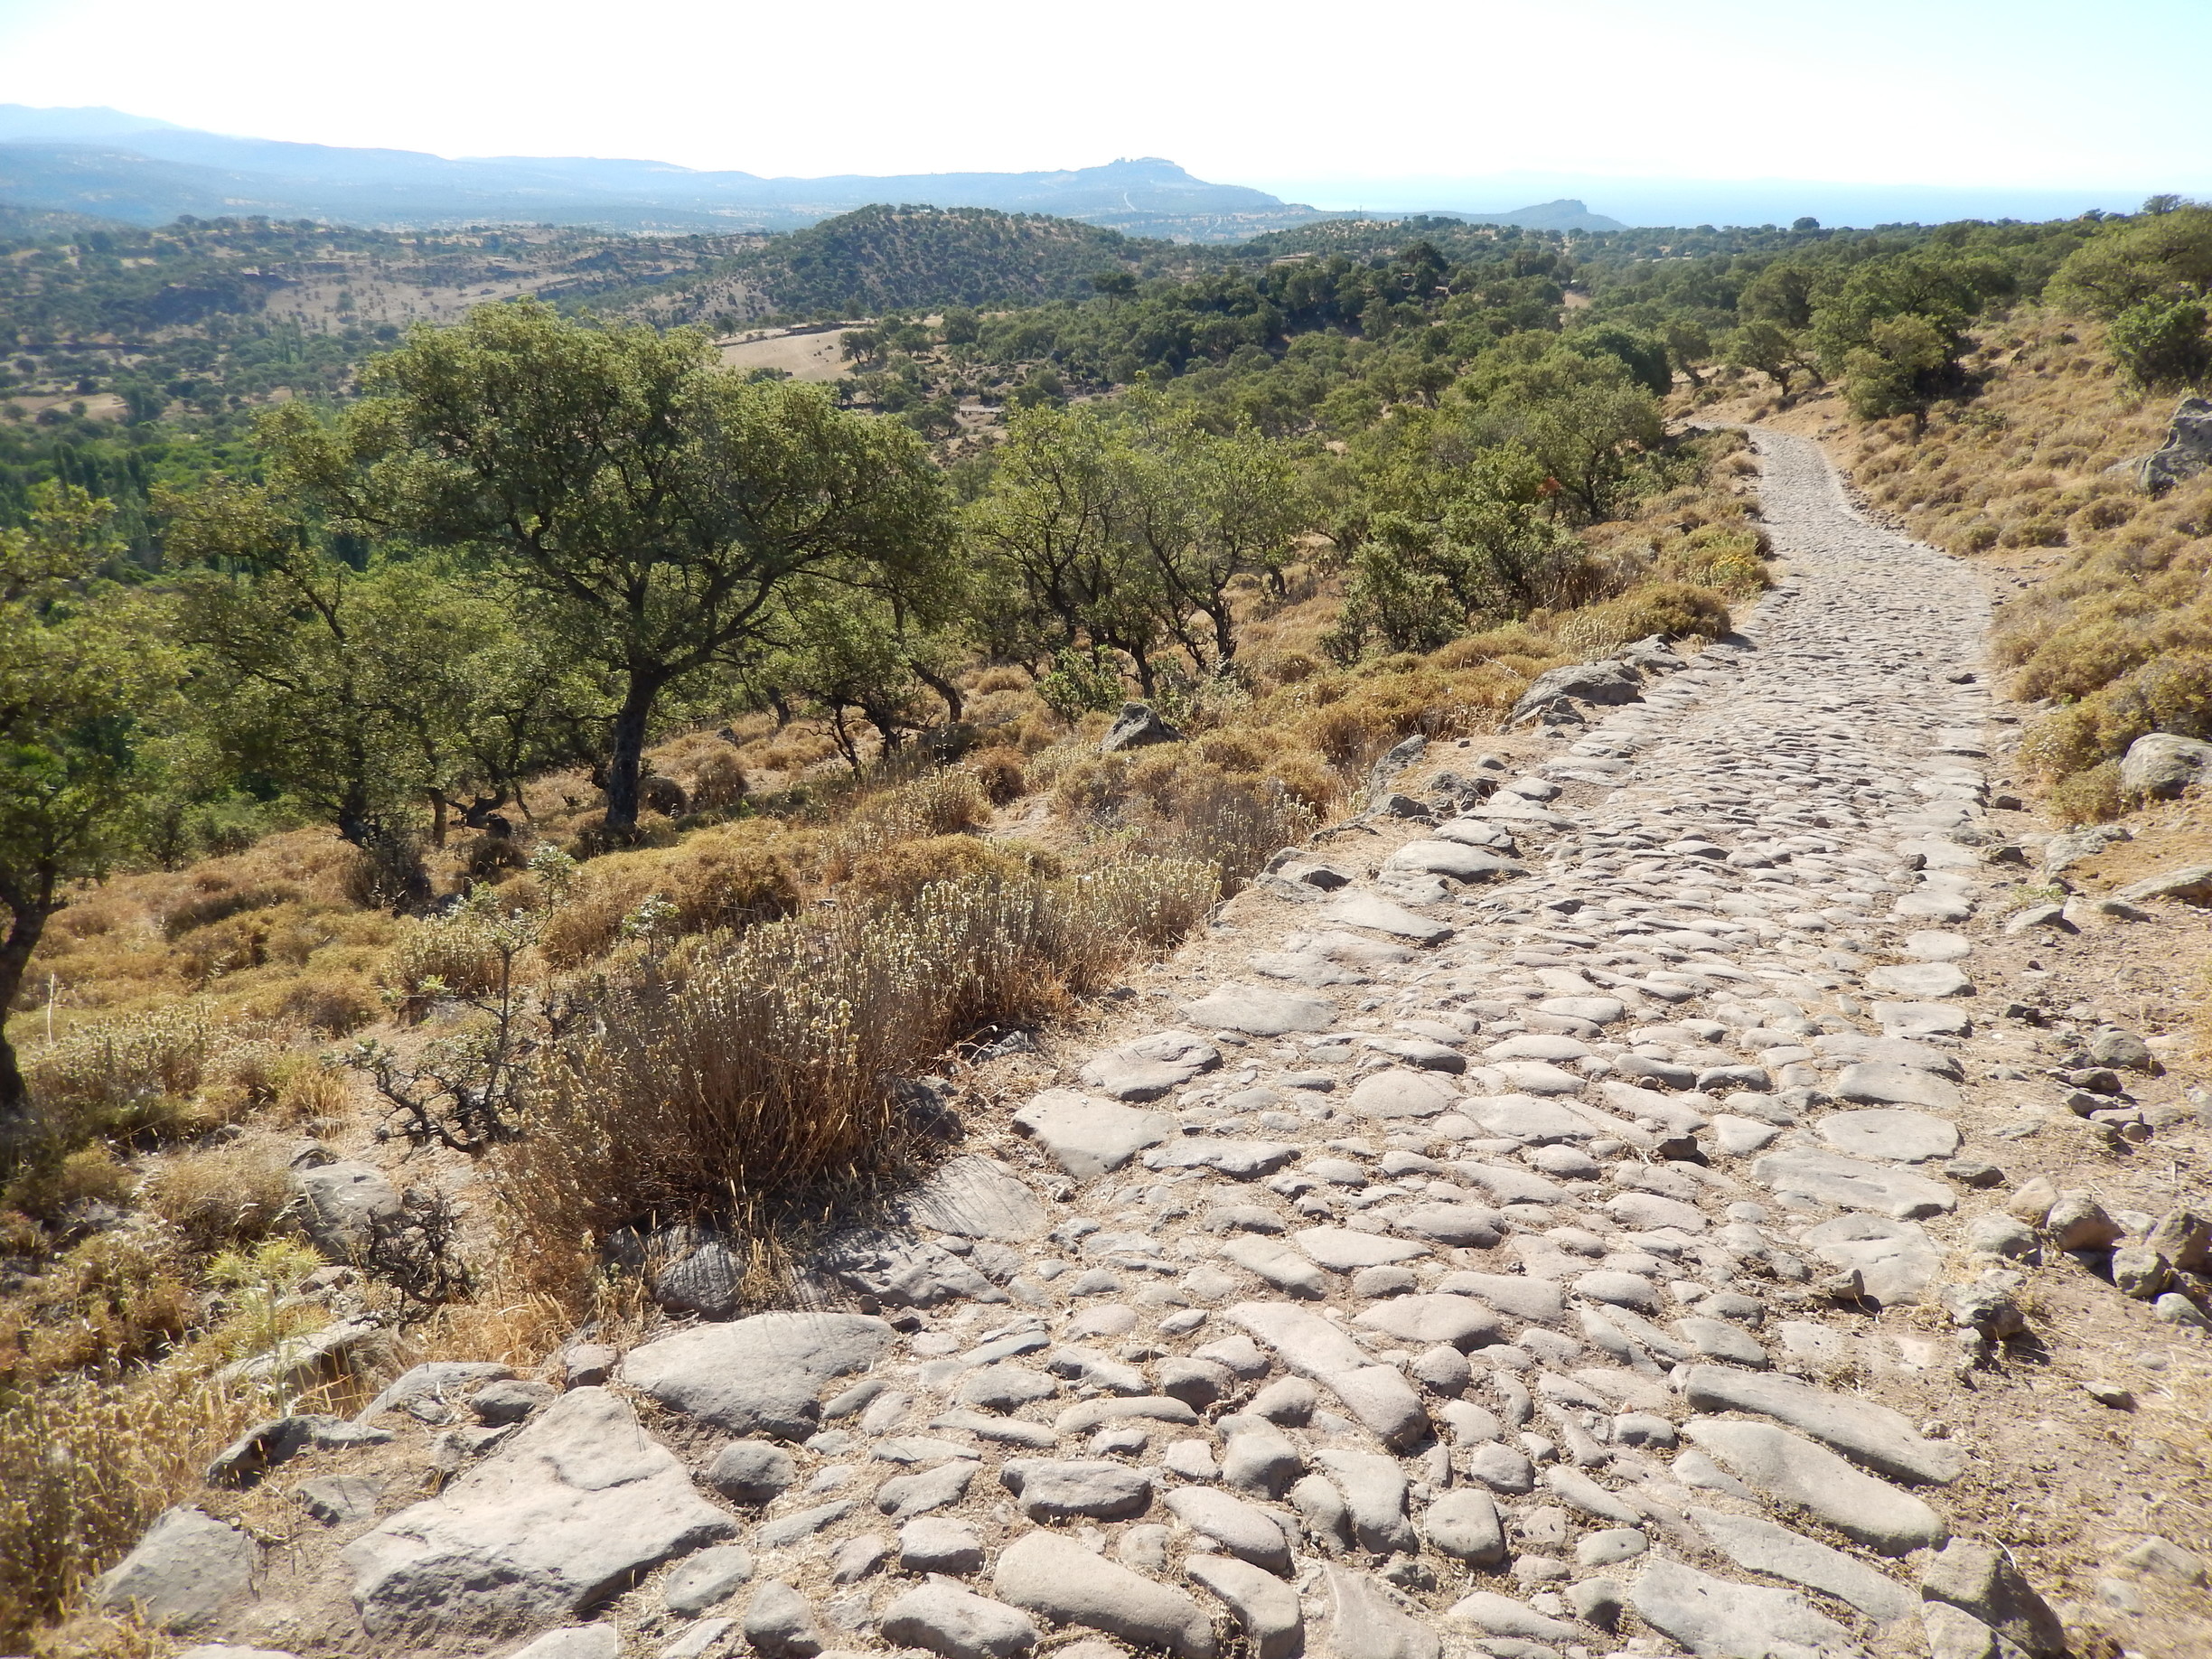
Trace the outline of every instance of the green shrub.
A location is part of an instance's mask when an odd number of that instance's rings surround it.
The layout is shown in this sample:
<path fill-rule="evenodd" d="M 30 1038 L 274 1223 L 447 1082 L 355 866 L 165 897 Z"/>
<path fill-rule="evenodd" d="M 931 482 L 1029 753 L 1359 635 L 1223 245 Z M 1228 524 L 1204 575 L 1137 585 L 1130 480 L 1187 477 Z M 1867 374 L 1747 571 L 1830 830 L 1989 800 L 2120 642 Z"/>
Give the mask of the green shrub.
<path fill-rule="evenodd" d="M 2151 299 L 2122 312 L 2111 323 L 2106 339 L 2114 360 L 2131 380 L 2146 389 L 2202 385 L 2212 372 L 2212 335 L 2205 305 L 2193 300 Z"/>

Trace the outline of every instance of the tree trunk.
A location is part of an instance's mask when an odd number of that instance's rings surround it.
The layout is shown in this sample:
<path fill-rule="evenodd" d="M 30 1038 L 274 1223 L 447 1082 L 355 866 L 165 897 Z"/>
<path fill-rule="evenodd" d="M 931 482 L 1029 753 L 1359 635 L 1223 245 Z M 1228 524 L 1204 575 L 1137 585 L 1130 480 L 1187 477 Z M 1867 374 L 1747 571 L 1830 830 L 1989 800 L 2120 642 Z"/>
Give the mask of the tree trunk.
<path fill-rule="evenodd" d="M 642 753 L 651 711 L 660 686 L 658 681 L 633 673 L 623 705 L 614 722 L 604 786 L 606 793 L 605 827 L 611 833 L 626 834 L 634 831 L 641 806 L 640 781 L 642 774 Z"/>
<path fill-rule="evenodd" d="M 12 921 L 5 939 L 0 939 L 0 1180 L 13 1173 L 29 1148 L 33 1124 L 29 1090 L 5 1032 L 5 1017 L 13 1006 L 46 922 L 59 905 L 54 903 L 52 873 L 44 873 L 35 897 L 6 899 Z"/>
<path fill-rule="evenodd" d="M 446 844 L 448 816 L 448 801 L 441 791 L 432 790 L 429 793 L 433 809 L 432 846 L 436 848 L 443 848 Z"/>
<path fill-rule="evenodd" d="M 918 662 L 912 665 L 915 675 L 943 700 L 948 708 L 948 724 L 957 724 L 963 718 L 964 698 L 958 686 L 949 678 L 940 676 L 925 666 Z"/>

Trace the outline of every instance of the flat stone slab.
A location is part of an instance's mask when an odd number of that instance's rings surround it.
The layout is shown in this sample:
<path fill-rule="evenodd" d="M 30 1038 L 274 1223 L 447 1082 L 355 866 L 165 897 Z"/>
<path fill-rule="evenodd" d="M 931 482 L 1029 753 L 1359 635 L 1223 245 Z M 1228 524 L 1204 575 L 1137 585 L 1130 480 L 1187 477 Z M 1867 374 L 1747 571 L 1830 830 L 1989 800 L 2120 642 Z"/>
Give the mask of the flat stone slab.
<path fill-rule="evenodd" d="M 1315 951 L 1255 953 L 1247 959 L 1252 970 L 1265 976 L 1317 989 L 1340 985 L 1364 985 L 1372 982 L 1371 976 L 1354 967 Z"/>
<path fill-rule="evenodd" d="M 1947 1537 L 1947 1525 L 1928 1504 L 1877 1477 L 1861 1471 L 1838 1455 L 1795 1433 L 1765 1424 L 1699 1417 L 1682 1426 L 1682 1433 L 1743 1482 L 1783 1503 L 1794 1504 L 1879 1553 L 1899 1556 Z"/>
<path fill-rule="evenodd" d="M 1505 1220 L 1497 1211 L 1472 1204 L 1435 1203 L 1412 1205 L 1390 1216 L 1392 1231 L 1448 1245 L 1484 1248 L 1494 1247 L 1503 1233 Z"/>
<path fill-rule="evenodd" d="M 1141 1150 L 1168 1139 L 1176 1131 L 1176 1120 L 1164 1113 L 1121 1106 L 1064 1088 L 1045 1091 L 1014 1114 L 1015 1127 L 1036 1139 L 1072 1177 L 1086 1182 L 1124 1167 Z"/>
<path fill-rule="evenodd" d="M 1563 1289 L 1554 1281 L 1525 1276 L 1463 1271 L 1449 1274 L 1438 1282 L 1438 1291 L 1474 1298 L 1514 1317 L 1538 1324 L 1555 1324 L 1564 1317 Z"/>
<path fill-rule="evenodd" d="M 1371 893 L 1363 892 L 1337 898 L 1317 914 L 1319 920 L 1345 926 L 1364 928 L 1430 946 L 1453 937 L 1454 928 Z"/>
<path fill-rule="evenodd" d="M 1921 1484 L 1949 1484 L 1965 1468 L 1965 1455 L 1954 1442 L 1925 1440 L 1904 1415 L 1870 1400 L 1827 1392 L 1789 1376 L 1743 1372 L 1714 1365 L 1692 1365 L 1682 1382 L 1685 1399 L 1694 1410 L 1706 1412 L 1734 1411 L 1767 1416 L 1813 1437 L 1870 1468 L 1892 1478 Z"/>
<path fill-rule="evenodd" d="M 1777 1654 L 1813 1655 L 1852 1651 L 1857 1645 L 1848 1629 L 1817 1611 L 1803 1596 L 1794 1591 L 1722 1579 L 1672 1560 L 1657 1559 L 1646 1567 L 1629 1591 L 1629 1602 L 1645 1621 L 1695 1654 L 1739 1659 L 1764 1659 Z"/>
<path fill-rule="evenodd" d="M 1499 1322 L 1492 1310 L 1468 1297 L 1449 1294 L 1424 1293 L 1389 1298 L 1363 1311 L 1354 1321 L 1357 1326 L 1426 1345 L 1444 1344 L 1464 1350 L 1500 1340 Z"/>
<path fill-rule="evenodd" d="M 658 1563 L 735 1534 L 736 1521 L 698 1496 L 682 1463 L 643 1431 L 627 1402 L 602 1388 L 571 1390 L 524 1427 L 506 1447 L 427 1500 L 392 1516 L 341 1551 L 354 1576 L 353 1598 L 365 1630 L 377 1638 L 437 1639 L 505 1635 L 573 1616 L 614 1593 Z"/>
<path fill-rule="evenodd" d="M 1909 1220 L 1950 1212 L 1955 1205 L 1955 1195 L 1948 1186 L 1926 1177 L 1842 1156 L 1790 1148 L 1761 1157 L 1752 1166 L 1753 1177 L 1779 1193 L 1791 1193 L 1838 1207 L 1868 1210 L 1897 1218 Z"/>
<path fill-rule="evenodd" d="M 1965 1036 L 1972 1028 L 1971 1017 L 1966 1009 L 1949 1005 L 1916 1001 L 1876 1001 L 1870 1008 L 1886 1036 L 1908 1038 L 1931 1036 Z"/>
<path fill-rule="evenodd" d="M 1375 1364 L 1350 1336 L 1315 1311 L 1283 1303 L 1239 1303 L 1227 1309 L 1225 1317 L 1278 1353 L 1289 1369 L 1332 1389 L 1357 1419 L 1394 1448 L 1408 1448 L 1427 1437 L 1431 1427 L 1425 1409 L 1404 1376 L 1390 1366 Z"/>
<path fill-rule="evenodd" d="M 1494 1063 L 1489 1068 L 1501 1075 L 1506 1088 L 1515 1092 L 1539 1095 L 1573 1094 L 1579 1092 L 1589 1080 L 1544 1060 L 1506 1060 Z"/>
<path fill-rule="evenodd" d="M 1156 1170 L 1173 1168 L 1210 1168 L 1237 1179 L 1251 1179 L 1279 1171 L 1297 1156 L 1298 1147 L 1278 1142 L 1188 1137 L 1148 1151 L 1142 1158 L 1146 1167 Z"/>
<path fill-rule="evenodd" d="M 1602 1132 L 1587 1116 L 1568 1103 L 1518 1092 L 1487 1097 L 1480 1097 L 1463 1102 L 1463 1110 L 1477 1125 L 1494 1134 L 1532 1144 L 1590 1140 Z"/>
<path fill-rule="evenodd" d="M 1861 1214 L 1840 1217 L 1808 1229 L 1801 1236 L 1804 1243 L 1835 1270 L 1859 1272 L 1866 1298 L 1882 1307 L 1924 1302 L 1942 1274 L 1944 1256 L 1940 1248 L 1917 1223 L 1877 1215 Z"/>
<path fill-rule="evenodd" d="M 1324 998 L 1232 982 L 1184 1007 L 1185 1017 L 1209 1028 L 1224 1029 L 1256 1036 L 1277 1036 L 1298 1032 L 1315 1032 L 1327 1029 L 1337 1018 L 1335 1005 Z"/>
<path fill-rule="evenodd" d="M 1871 1037 L 1854 1033 L 1817 1036 L 1811 1040 L 1814 1047 L 1824 1055 L 1852 1062 L 1880 1063 L 1924 1072 L 1955 1083 L 1964 1080 L 1964 1071 L 1954 1052 L 1903 1037 Z"/>
<path fill-rule="evenodd" d="M 1315 1227 L 1298 1231 L 1292 1236 L 1298 1248 L 1319 1265 L 1341 1274 L 1363 1268 L 1408 1261 L 1429 1253 L 1425 1245 L 1385 1236 L 1335 1227 Z"/>
<path fill-rule="evenodd" d="M 1886 1109 L 1832 1113 L 1818 1123 L 1818 1134 L 1838 1152 L 1849 1157 L 1885 1158 L 1916 1164 L 1954 1156 L 1962 1140 L 1957 1126 L 1946 1120 L 1918 1111 Z"/>
<path fill-rule="evenodd" d="M 947 1162 L 904 1197 L 902 1206 L 907 1222 L 956 1236 L 1019 1244 L 1041 1235 L 1050 1224 L 1050 1214 L 1025 1181 L 1004 1165 L 987 1158 L 968 1154 Z"/>
<path fill-rule="evenodd" d="M 1951 962 L 1962 960 L 1970 954 L 1973 948 L 1972 941 L 1964 935 L 1944 931 L 1922 930 L 1908 933 L 1904 947 L 1906 953 L 1919 961 L 1932 962 Z"/>
<path fill-rule="evenodd" d="M 1927 961 L 1878 967 L 1866 975 L 1866 983 L 1872 991 L 1915 1000 L 1927 1000 L 1973 993 L 1973 986 L 1966 973 L 1950 961 Z"/>
<path fill-rule="evenodd" d="M 1001 1552 L 993 1572 L 993 1589 L 1002 1601 L 1061 1624 L 1080 1625 L 1114 1636 L 1138 1648 L 1164 1648 L 1185 1659 L 1213 1659 L 1216 1645 L 1211 1620 L 1202 1605 L 1184 1591 L 1157 1582 L 1106 1559 L 1073 1538 L 1037 1530 L 1021 1537 Z"/>
<path fill-rule="evenodd" d="M 1273 1572 L 1288 1572 L 1291 1555 L 1283 1530 L 1267 1513 L 1228 1493 L 1211 1488 L 1186 1486 L 1167 1491 L 1163 1501 L 1169 1511 L 1195 1531 L 1217 1542 L 1233 1555 Z"/>
<path fill-rule="evenodd" d="M 1440 1636 L 1426 1619 L 1410 1614 L 1382 1586 L 1367 1575 L 1327 1563 L 1321 1570 L 1328 1595 L 1329 1618 L 1326 1636 L 1316 1651 L 1335 1659 L 1441 1659 L 1444 1650 Z"/>
<path fill-rule="evenodd" d="M 1078 1074 L 1082 1082 L 1119 1100 L 1139 1101 L 1155 1100 L 1221 1064 L 1216 1045 L 1188 1031 L 1170 1030 L 1145 1036 L 1094 1055 L 1083 1064 Z"/>
<path fill-rule="evenodd" d="M 1447 876 L 1462 882 L 1476 883 L 1506 879 L 1528 875 L 1527 866 L 1453 839 L 1419 839 L 1401 846 L 1383 862 L 1386 869 L 1420 871 Z"/>
<path fill-rule="evenodd" d="M 1906 1617 L 1920 1604 L 1917 1593 L 1855 1558 L 1764 1519 L 1693 1508 L 1686 1513 L 1723 1552 L 1740 1566 L 1834 1596 L 1884 1624 Z"/>
<path fill-rule="evenodd" d="M 1457 1090 L 1433 1073 L 1394 1066 L 1368 1073 L 1350 1091 L 1345 1108 L 1360 1116 L 1386 1120 L 1431 1117 L 1460 1102 Z"/>
<path fill-rule="evenodd" d="M 1326 1274 L 1308 1257 L 1274 1239 L 1245 1233 L 1229 1240 L 1222 1247 L 1221 1257 L 1279 1289 L 1303 1298 L 1317 1298 L 1326 1296 L 1329 1288 Z"/>
<path fill-rule="evenodd" d="M 1832 1085 L 1832 1092 L 1841 1100 L 1880 1105 L 1917 1106 L 1943 1111 L 1956 1111 L 1964 1104 L 1957 1088 L 1929 1070 L 1885 1061 L 1864 1061 L 1847 1066 Z"/>
<path fill-rule="evenodd" d="M 891 1344 L 895 1333 L 884 1320 L 865 1315 L 820 1312 L 777 1312 L 684 1330 L 630 1351 L 622 1366 L 623 1380 L 670 1407 L 733 1436 L 764 1434 L 792 1441 L 807 1439 L 820 1429 L 820 1395 L 830 1380 L 867 1371 Z M 565 1396 L 556 1407 L 577 1397 L 578 1391 Z"/>

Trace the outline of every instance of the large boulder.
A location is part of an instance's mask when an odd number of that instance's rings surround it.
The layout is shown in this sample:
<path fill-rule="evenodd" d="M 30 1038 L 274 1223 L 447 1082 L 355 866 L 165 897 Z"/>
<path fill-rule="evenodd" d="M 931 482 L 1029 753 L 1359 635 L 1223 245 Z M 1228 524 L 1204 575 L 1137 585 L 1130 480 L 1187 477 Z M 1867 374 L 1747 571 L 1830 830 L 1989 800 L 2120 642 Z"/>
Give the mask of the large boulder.
<path fill-rule="evenodd" d="M 1182 732 L 1161 717 L 1149 705 L 1138 701 L 1124 702 L 1115 721 L 1101 743 L 1101 754 L 1110 754 L 1127 749 L 1184 740 Z"/>
<path fill-rule="evenodd" d="M 162 1514 L 125 1559 L 95 1581 L 92 1599 L 103 1609 L 135 1613 L 147 1624 L 183 1634 L 206 1624 L 225 1603 L 247 1589 L 258 1565 L 259 1549 L 247 1533 L 197 1509 L 178 1506 Z"/>
<path fill-rule="evenodd" d="M 2123 794 L 2129 797 L 2176 798 L 2212 779 L 2212 744 L 2165 733 L 2152 733 L 2133 741 L 2122 760 L 2120 780 Z"/>
<path fill-rule="evenodd" d="M 367 1251 L 379 1223 L 389 1223 L 403 1212 L 402 1196 L 380 1171 L 367 1164 L 352 1160 L 337 1160 L 294 1170 L 292 1182 L 301 1200 L 301 1222 L 317 1247 L 336 1261 L 356 1260 Z"/>
<path fill-rule="evenodd" d="M 777 1312 L 683 1331 L 633 1350 L 623 1362 L 623 1380 L 668 1406 L 735 1436 L 764 1434 L 795 1442 L 811 1437 L 820 1427 L 820 1395 L 830 1380 L 867 1370 L 893 1339 L 891 1326 L 875 1317 L 839 1313 Z"/>
<path fill-rule="evenodd" d="M 2155 495 L 2212 468 L 2212 401 L 2200 397 L 2186 397 L 2179 401 L 2161 447 L 2138 464 L 2138 478 L 2145 489 Z"/>
<path fill-rule="evenodd" d="M 353 1598 L 367 1633 L 380 1638 L 445 1640 L 510 1634 L 583 1613 L 661 1562 L 734 1534 L 735 1520 L 698 1496 L 682 1464 L 642 1429 L 628 1403 L 602 1388 L 570 1391 L 521 1430 L 503 1450 L 463 1476 L 439 1495 L 388 1519 L 342 1551 L 355 1576 Z"/>
<path fill-rule="evenodd" d="M 1642 679 L 1635 668 L 1617 658 L 1579 664 L 1567 665 L 1546 671 L 1531 683 L 1513 709 L 1509 722 L 1517 722 L 1563 699 L 1602 705 L 1619 705 L 1640 699 Z"/>

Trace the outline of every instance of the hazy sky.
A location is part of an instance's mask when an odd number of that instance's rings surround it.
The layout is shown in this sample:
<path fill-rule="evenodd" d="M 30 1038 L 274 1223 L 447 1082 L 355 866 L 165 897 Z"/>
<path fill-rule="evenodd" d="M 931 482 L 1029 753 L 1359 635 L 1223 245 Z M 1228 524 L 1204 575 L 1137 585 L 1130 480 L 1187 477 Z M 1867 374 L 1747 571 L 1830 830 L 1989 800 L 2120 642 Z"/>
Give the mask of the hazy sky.
<path fill-rule="evenodd" d="M 193 127 L 260 136 L 472 155 L 596 155 L 799 175 L 1074 166 L 1135 154 L 1169 156 L 1204 178 L 1253 183 L 1324 205 L 1382 205 L 1388 180 L 1420 174 L 1423 186 L 1501 175 L 1764 178 L 2119 191 L 2212 187 L 2204 67 L 2212 61 L 2212 0 L 1405 0 L 1381 5 L 1121 0 L 1119 5 L 853 0 L 820 7 L 713 0 L 609 5 L 603 0 L 0 0 L 0 100 L 45 106 L 102 104 Z"/>

